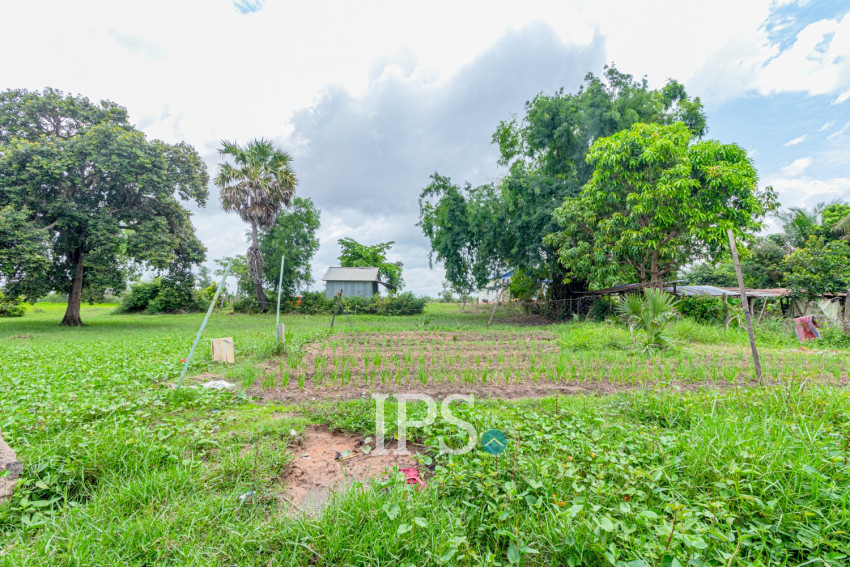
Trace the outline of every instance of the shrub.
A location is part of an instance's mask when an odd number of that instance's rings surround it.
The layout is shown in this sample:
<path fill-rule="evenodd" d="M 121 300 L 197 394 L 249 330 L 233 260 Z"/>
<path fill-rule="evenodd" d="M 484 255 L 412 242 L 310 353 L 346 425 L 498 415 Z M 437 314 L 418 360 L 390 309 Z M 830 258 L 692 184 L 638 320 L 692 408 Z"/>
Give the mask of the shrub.
<path fill-rule="evenodd" d="M 158 294 L 149 302 L 147 310 L 150 313 L 174 313 L 203 311 L 207 306 L 203 300 L 200 292 L 194 289 L 191 283 L 179 278 L 164 277 L 162 280 Z"/>
<path fill-rule="evenodd" d="M 234 312 L 248 314 L 255 314 L 260 313 L 260 306 L 255 296 L 249 296 L 248 297 L 240 298 L 233 303 L 233 308 Z"/>
<path fill-rule="evenodd" d="M 373 298 L 373 305 L 374 313 L 381 315 L 409 315 L 423 313 L 426 301 L 424 299 L 415 297 L 410 291 L 405 293 L 399 294 L 382 298 L 380 297 Z"/>
<path fill-rule="evenodd" d="M 142 282 L 131 285 L 129 292 L 123 298 L 121 303 L 115 312 L 122 313 L 134 313 L 146 311 L 150 303 L 159 293 L 161 282 L 160 278 L 156 278 L 150 282 Z"/>
<path fill-rule="evenodd" d="M 603 321 L 607 318 L 615 314 L 615 303 L 606 298 L 601 298 L 594 301 L 589 311 L 588 318 L 594 321 Z"/>
<path fill-rule="evenodd" d="M 345 298 L 342 299 L 342 307 L 346 312 L 355 314 L 360 313 L 368 313 L 372 312 L 374 298 L 368 298 L 356 296 Z"/>
<path fill-rule="evenodd" d="M 9 297 L 8 299 L 1 291 L 0 294 L 0 317 L 21 317 L 25 314 L 25 309 L 20 300 Z"/>
<path fill-rule="evenodd" d="M 302 296 L 301 301 L 301 305 L 297 307 L 298 312 L 309 314 L 331 313 L 335 300 L 326 297 L 324 292 L 305 292 Z"/>
<path fill-rule="evenodd" d="M 663 348 L 670 345 L 669 337 L 665 333 L 666 325 L 675 315 L 677 300 L 671 295 L 659 289 L 648 288 L 643 290 L 643 297 L 636 294 L 630 294 L 622 298 L 616 306 L 617 313 L 626 321 L 632 331 L 637 330 L 643 330 L 646 334 L 643 344 L 645 351 L 650 352 L 658 348 Z"/>
<path fill-rule="evenodd" d="M 706 296 L 682 296 L 678 303 L 678 312 L 683 316 L 692 318 L 698 322 L 703 323 L 725 323 L 725 312 L 722 298 Z"/>
<path fill-rule="evenodd" d="M 207 305 L 202 297 L 202 293 L 193 289 L 184 279 L 177 277 L 166 277 L 164 278 L 155 278 L 150 282 L 141 282 L 132 285 L 117 309 L 116 313 L 171 313 L 203 311 Z"/>

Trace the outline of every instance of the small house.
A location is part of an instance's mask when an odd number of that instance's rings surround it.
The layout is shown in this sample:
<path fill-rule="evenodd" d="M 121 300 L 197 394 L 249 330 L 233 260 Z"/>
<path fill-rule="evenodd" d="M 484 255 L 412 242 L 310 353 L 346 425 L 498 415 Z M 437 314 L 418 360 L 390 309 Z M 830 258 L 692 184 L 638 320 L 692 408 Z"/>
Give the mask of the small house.
<path fill-rule="evenodd" d="M 342 290 L 342 297 L 359 297 L 370 298 L 379 292 L 378 284 L 383 284 L 379 279 L 379 268 L 375 267 L 330 267 L 322 279 L 326 284 L 326 297 L 333 298 Z"/>
<path fill-rule="evenodd" d="M 513 270 L 505 273 L 493 276 L 483 288 L 479 290 L 477 299 L 478 303 L 491 303 L 497 301 L 510 301 L 510 293 L 509 288 L 513 274 Z"/>

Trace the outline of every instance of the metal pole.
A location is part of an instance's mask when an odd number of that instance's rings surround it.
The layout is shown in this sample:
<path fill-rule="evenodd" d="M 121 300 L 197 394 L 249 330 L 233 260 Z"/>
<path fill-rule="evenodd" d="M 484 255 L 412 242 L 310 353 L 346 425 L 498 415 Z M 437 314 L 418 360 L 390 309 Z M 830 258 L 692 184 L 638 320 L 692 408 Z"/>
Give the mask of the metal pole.
<path fill-rule="evenodd" d="M 751 315 L 749 307 L 738 254 L 733 233 L 731 229 L 727 229 L 727 233 L 729 240 L 739 286 L 740 294 L 753 357 L 756 374 L 758 382 L 762 383 L 762 370 L 759 356 L 756 345 Z"/>
<path fill-rule="evenodd" d="M 190 350 L 189 354 L 184 365 L 176 387 L 178 389 L 179 389 L 191 362 L 197 345 L 203 332 L 217 300 L 225 284 L 225 280 L 228 276 L 235 259 L 231 259 L 226 268 L 205 316 Z"/>
<path fill-rule="evenodd" d="M 282 288 L 282 283 L 284 271 L 285 255 L 282 254 L 280 271 L 278 287 L 277 300 L 277 313 L 275 330 L 276 342 L 280 341 L 280 335 L 279 331 L 280 323 L 280 311 Z"/>

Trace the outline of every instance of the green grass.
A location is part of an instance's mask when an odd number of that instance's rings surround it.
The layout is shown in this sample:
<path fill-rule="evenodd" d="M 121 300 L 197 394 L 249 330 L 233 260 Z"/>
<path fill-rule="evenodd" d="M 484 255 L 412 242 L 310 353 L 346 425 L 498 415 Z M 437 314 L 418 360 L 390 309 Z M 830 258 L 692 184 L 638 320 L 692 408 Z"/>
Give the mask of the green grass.
<path fill-rule="evenodd" d="M 315 423 L 366 434 L 375 432 L 372 401 L 314 402 L 302 407 L 259 407 L 240 394 L 171 389 L 203 316 L 112 315 L 110 306 L 83 307 L 84 329 L 58 327 L 64 305 L 39 303 L 21 319 L 0 321 L 0 429 L 27 466 L 14 499 L 0 507 L 0 565 L 468 565 L 521 563 L 527 565 L 844 565 L 850 553 L 850 397 L 845 389 L 818 384 L 817 377 L 847 378 L 847 350 L 800 354 L 792 336 L 779 326 L 759 328 L 767 376 L 779 385 L 742 389 L 680 392 L 673 388 L 597 397 L 584 396 L 452 406 L 480 432 L 496 427 L 508 434 L 509 449 L 497 458 L 478 450 L 462 456 L 436 456 L 440 437 L 454 447 L 466 442 L 465 433 L 442 421 L 413 432 L 430 449 L 437 469 L 426 490 L 417 491 L 394 479 L 345 494 L 318 517 L 290 516 L 274 497 L 291 460 L 289 431 Z M 574 323 L 549 328 L 559 338 L 560 352 L 552 359 L 595 378 L 606 375 L 634 381 L 673 375 L 674 383 L 736 377 L 747 348 L 746 333 L 682 321 L 670 329 L 677 346 L 650 359 L 642 356 L 625 328 L 610 324 Z M 234 336 L 238 363 L 226 372 L 237 383 L 260 378 L 255 365 L 276 353 L 273 316 L 214 315 L 204 337 Z M 429 305 L 424 315 L 409 317 L 340 317 L 335 340 L 341 353 L 347 332 L 405 330 L 484 330 L 489 310 L 463 315 L 453 305 Z M 329 333 L 330 316 L 285 316 L 288 352 Z M 190 373 L 220 372 L 203 341 Z M 514 334 L 539 332 L 504 325 L 498 313 L 494 330 Z M 388 421 L 392 422 L 396 406 L 387 403 Z M 250 490 L 258 493 L 254 499 L 238 499 Z"/>

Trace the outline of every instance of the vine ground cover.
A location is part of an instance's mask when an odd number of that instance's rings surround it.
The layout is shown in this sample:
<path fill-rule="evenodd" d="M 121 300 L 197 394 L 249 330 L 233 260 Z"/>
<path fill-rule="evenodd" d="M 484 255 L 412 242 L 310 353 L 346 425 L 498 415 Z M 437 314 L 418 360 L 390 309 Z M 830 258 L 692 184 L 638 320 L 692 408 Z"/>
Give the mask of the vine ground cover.
<path fill-rule="evenodd" d="M 458 429 L 441 422 L 411 432 L 430 450 L 434 472 L 425 490 L 412 489 L 395 475 L 334 498 L 322 515 L 299 515 L 278 499 L 297 451 L 290 432 L 300 435 L 312 424 L 368 436 L 374 432 L 374 403 L 368 399 L 257 405 L 244 390 L 264 381 L 263 363 L 279 354 L 273 339 L 273 317 L 215 315 L 205 337 L 234 336 L 239 363 L 223 370 L 201 349 L 192 373 L 219 373 L 240 386 L 236 393 L 170 389 L 202 316 L 114 316 L 107 305 L 84 310 L 85 329 L 56 327 L 62 306 L 40 305 L 21 320 L 0 321 L 0 428 L 26 467 L 14 498 L 0 507 L 0 565 L 360 565 L 513 564 L 536 565 L 843 565 L 850 554 L 850 401 L 845 387 L 847 351 L 799 352 L 792 338 L 773 328 L 758 329 L 771 386 L 691 390 L 680 386 L 712 379 L 737 384 L 747 378 L 745 333 L 680 323 L 672 331 L 680 346 L 650 361 L 631 352 L 628 332 L 614 326 L 584 323 L 523 330 L 496 324 L 488 341 L 554 336 L 524 352 L 546 366 L 539 380 L 552 380 L 549 369 L 561 362 L 579 369 L 584 381 L 654 383 L 654 390 L 639 388 L 606 396 L 563 396 L 517 401 L 489 400 L 455 410 L 480 431 L 496 427 L 508 434 L 509 448 L 498 458 L 478 450 L 457 457 L 435 455 L 439 437 L 460 446 L 465 440 Z M 325 349 L 335 341 L 350 346 L 366 333 L 397 331 L 421 341 L 423 332 L 481 334 L 488 313 L 459 314 L 454 306 L 429 306 L 425 316 L 402 318 L 351 317 L 338 320 L 338 333 L 329 336 L 327 317 L 287 317 L 288 354 L 306 361 L 310 348 Z M 410 344 L 410 367 L 415 377 L 419 354 Z M 386 404 L 391 424 L 394 405 Z M 411 406 L 414 420 L 422 408 Z"/>

